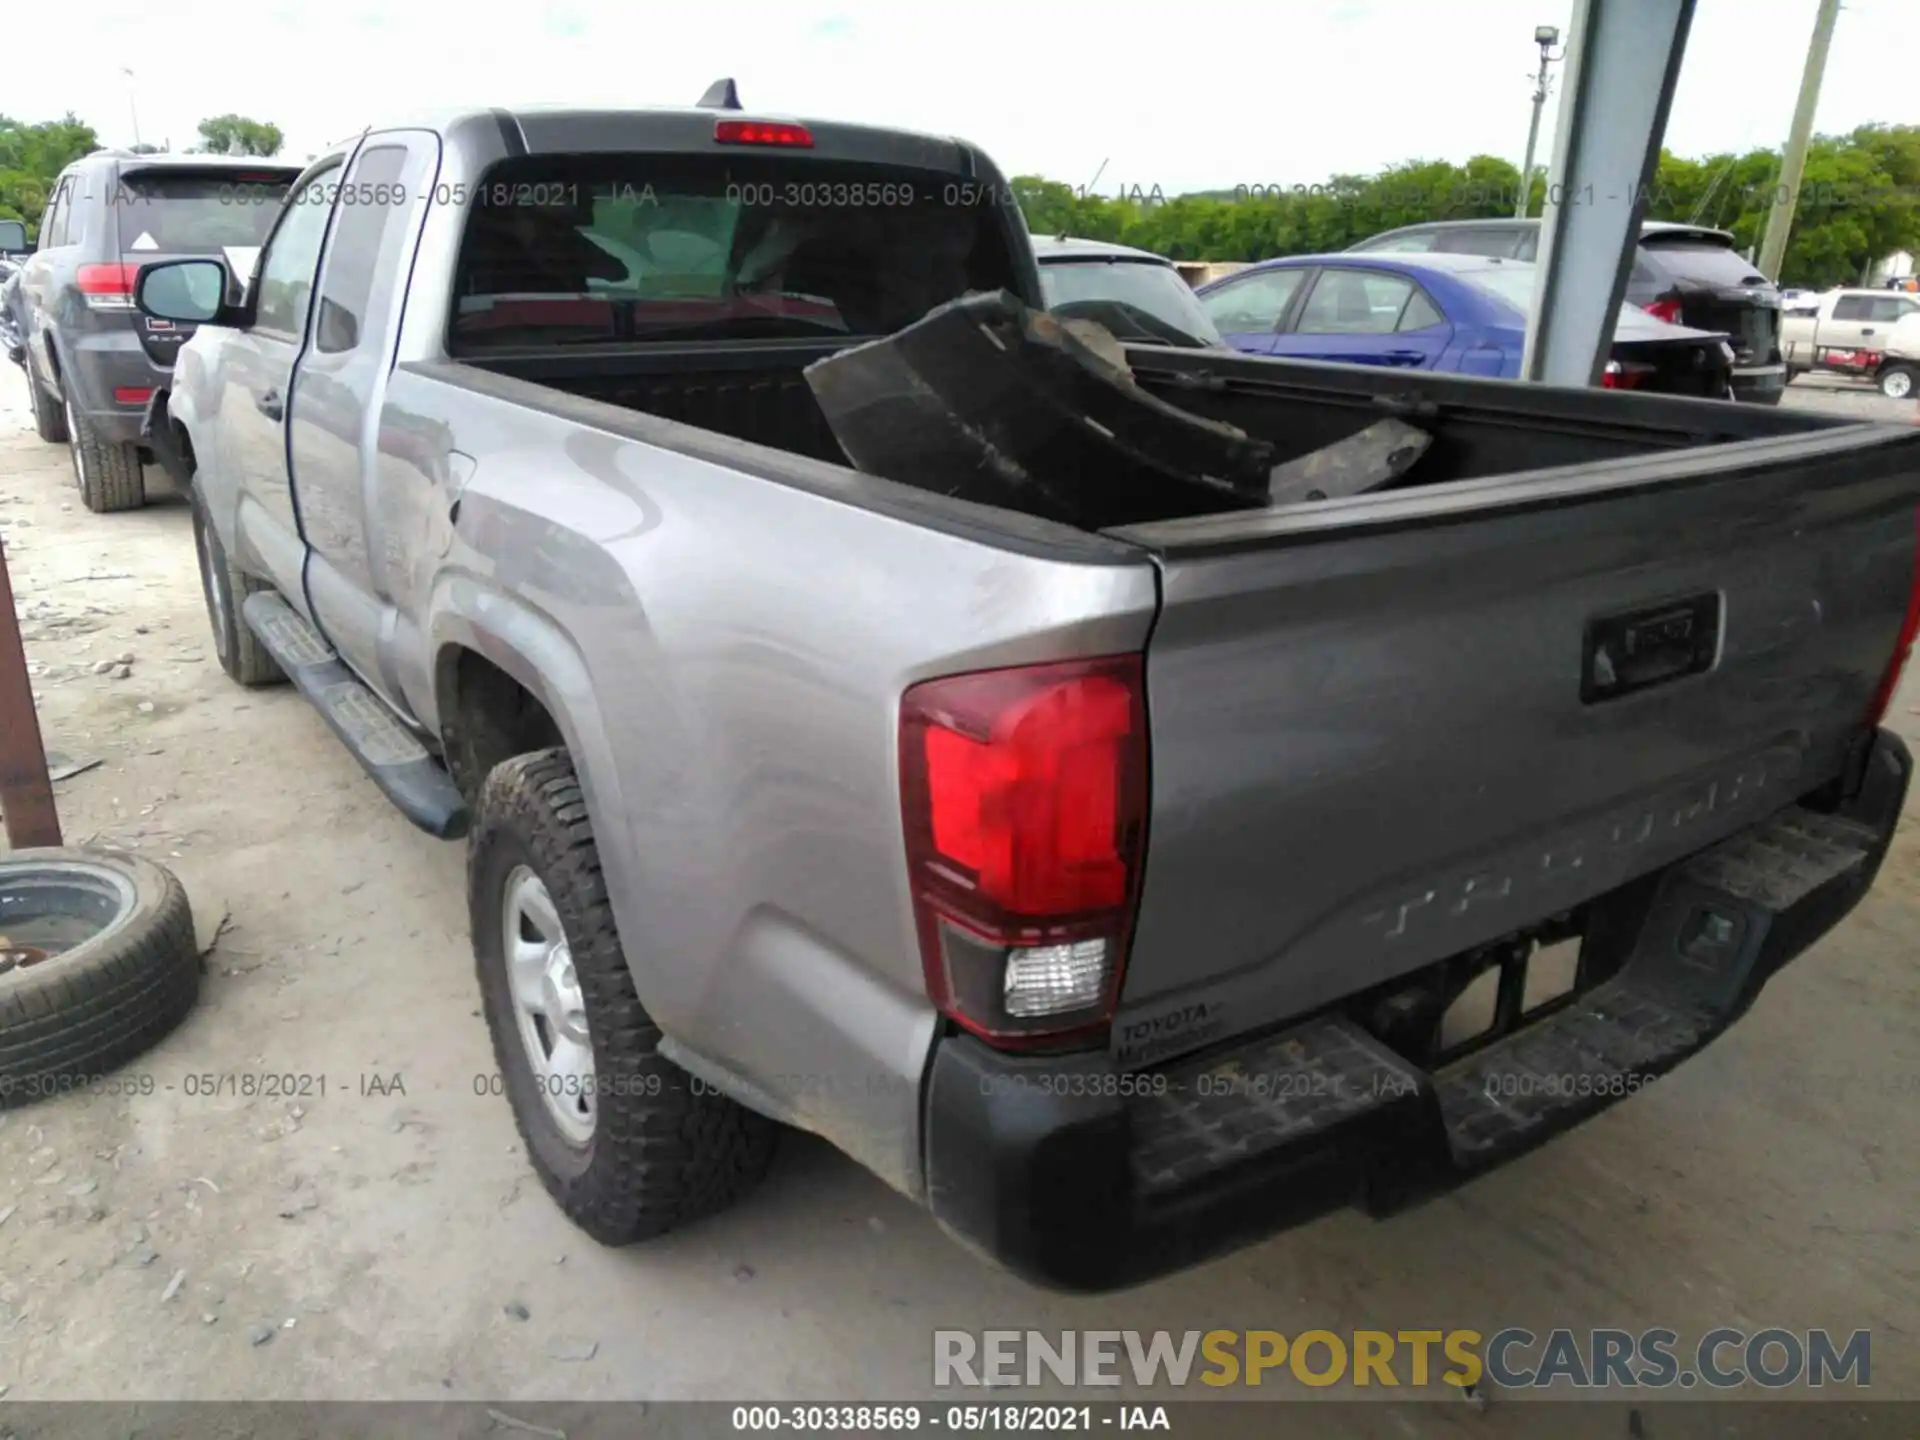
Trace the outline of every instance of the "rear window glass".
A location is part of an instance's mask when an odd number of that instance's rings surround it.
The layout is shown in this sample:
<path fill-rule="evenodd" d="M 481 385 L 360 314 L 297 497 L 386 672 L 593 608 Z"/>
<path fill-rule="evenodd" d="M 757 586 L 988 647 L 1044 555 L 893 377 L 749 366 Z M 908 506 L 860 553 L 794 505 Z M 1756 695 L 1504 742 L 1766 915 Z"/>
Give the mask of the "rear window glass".
<path fill-rule="evenodd" d="M 885 335 L 912 323 L 940 304 L 973 290 L 1005 288 L 1013 283 L 1012 255 L 999 212 L 989 206 L 953 203 L 952 177 L 936 172 L 770 155 L 736 157 L 532 156 L 503 163 L 487 173 L 472 202 L 456 271 L 451 351 L 531 345 Z"/>
<path fill-rule="evenodd" d="M 1103 323 L 1122 340 L 1188 346 L 1224 343 L 1191 288 L 1171 265 L 1146 261 L 1086 259 L 1042 264 L 1040 271 L 1043 293 L 1050 308 L 1070 318 L 1080 316 Z"/>
<path fill-rule="evenodd" d="M 226 247 L 257 247 L 264 243 L 296 174 L 230 171 L 207 174 L 150 171 L 123 176 L 112 198 L 122 252 L 217 253 Z"/>
<path fill-rule="evenodd" d="M 1730 246 L 1720 243 L 1697 241 L 1664 242 L 1655 236 L 1641 238 L 1641 249 L 1659 267 L 1675 277 L 1716 285 L 1743 285 L 1761 277 L 1759 271 Z"/>

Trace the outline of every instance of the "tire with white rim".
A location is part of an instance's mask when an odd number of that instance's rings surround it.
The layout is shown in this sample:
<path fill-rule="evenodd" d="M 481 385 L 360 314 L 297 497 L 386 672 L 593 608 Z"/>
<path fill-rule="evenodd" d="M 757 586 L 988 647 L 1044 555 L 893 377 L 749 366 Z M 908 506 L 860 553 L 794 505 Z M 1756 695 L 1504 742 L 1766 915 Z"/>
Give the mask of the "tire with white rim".
<path fill-rule="evenodd" d="M 26 849 L 0 857 L 0 1108 L 71 1093 L 92 1093 L 114 1084 L 112 1071 L 149 1049 L 183 1020 L 197 1000 L 203 967 L 187 898 L 177 878 L 142 858 L 113 852 L 69 849 Z"/>
<path fill-rule="evenodd" d="M 251 688 L 283 681 L 285 676 L 278 663 L 241 617 L 238 607 L 246 595 L 269 587 L 242 572 L 232 564 L 206 511 L 199 489 L 194 487 L 191 506 L 193 528 L 204 599 L 218 659 L 226 674 L 238 683 Z"/>
<path fill-rule="evenodd" d="M 1878 376 L 1878 383 L 1882 394 L 1892 399 L 1912 399 L 1920 389 L 1920 368 L 1902 365 L 1896 365 L 1885 370 Z"/>
<path fill-rule="evenodd" d="M 469 839 L 468 872 L 470 919 L 480 989 L 504 1092 L 537 1174 L 560 1207 L 582 1230 L 606 1245 L 622 1245 L 650 1238 L 723 1208 L 757 1184 L 770 1163 L 777 1126 L 688 1076 L 660 1053 L 661 1032 L 640 1004 L 622 950 L 578 780 L 566 751 L 554 748 L 514 757 L 493 769 L 482 786 Z"/>
<path fill-rule="evenodd" d="M 144 477 L 137 444 L 106 441 L 74 407 L 70 384 L 63 399 L 64 418 L 76 481 L 86 508 L 96 513 L 112 513 L 139 508 L 145 504 Z"/>

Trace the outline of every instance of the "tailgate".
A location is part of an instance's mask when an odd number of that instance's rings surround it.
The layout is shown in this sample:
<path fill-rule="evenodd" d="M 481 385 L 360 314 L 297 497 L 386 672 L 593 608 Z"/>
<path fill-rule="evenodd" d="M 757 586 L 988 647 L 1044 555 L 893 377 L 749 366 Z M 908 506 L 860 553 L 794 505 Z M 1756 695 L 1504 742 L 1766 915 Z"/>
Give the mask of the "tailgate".
<path fill-rule="evenodd" d="M 1744 827 L 1835 775 L 1863 723 L 1900 632 L 1915 569 L 1920 434 L 1894 427 L 1852 427 L 1310 506 L 1255 520 L 1259 538 L 1158 542 L 1164 605 L 1147 650 L 1153 799 L 1140 910 L 1114 1033 L 1116 1059 L 1139 1064 L 1289 1017 L 1559 914 Z"/>

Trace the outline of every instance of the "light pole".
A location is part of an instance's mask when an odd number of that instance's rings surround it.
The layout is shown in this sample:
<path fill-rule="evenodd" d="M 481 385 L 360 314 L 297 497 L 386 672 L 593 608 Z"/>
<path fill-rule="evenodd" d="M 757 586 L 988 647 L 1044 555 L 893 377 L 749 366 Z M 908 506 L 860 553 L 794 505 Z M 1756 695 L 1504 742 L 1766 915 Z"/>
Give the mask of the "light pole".
<path fill-rule="evenodd" d="M 141 143 L 138 125 L 136 95 L 136 73 L 130 68 L 122 66 L 122 74 L 128 79 L 128 89 L 130 113 L 132 124 L 134 145 L 136 149 Z"/>
<path fill-rule="evenodd" d="M 1787 141 L 1783 151 L 1781 175 L 1769 212 L 1756 267 L 1769 279 L 1777 283 L 1790 236 L 1827 57 L 1841 7 L 1840 0 L 1821 0 Z"/>
<path fill-rule="evenodd" d="M 1526 218 L 1529 210 L 1534 158 L 1543 107 L 1549 91 L 1549 64 L 1564 57 L 1564 52 L 1557 54 L 1550 53 L 1561 37 L 1556 26 L 1544 25 L 1536 27 L 1535 40 L 1540 52 L 1540 61 L 1532 101 L 1531 119 L 1515 212 L 1516 218 Z"/>

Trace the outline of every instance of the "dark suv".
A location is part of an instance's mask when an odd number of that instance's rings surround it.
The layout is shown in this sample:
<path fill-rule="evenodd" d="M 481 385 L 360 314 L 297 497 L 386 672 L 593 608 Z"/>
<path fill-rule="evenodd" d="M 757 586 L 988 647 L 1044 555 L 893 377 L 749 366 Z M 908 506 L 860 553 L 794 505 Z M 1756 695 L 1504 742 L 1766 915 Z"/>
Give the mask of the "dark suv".
<path fill-rule="evenodd" d="M 1780 297 L 1777 289 L 1740 255 L 1730 232 L 1673 222 L 1645 221 L 1624 299 L 1671 323 L 1726 335 L 1735 353 L 1732 394 L 1739 401 L 1779 404 L 1788 378 L 1780 343 Z M 1352 252 L 1444 252 L 1473 254 L 1532 261 L 1537 255 L 1540 221 L 1509 219 L 1432 222 L 1383 232 L 1348 248 Z"/>
<path fill-rule="evenodd" d="M 35 429 L 42 440 L 70 443 L 77 484 L 89 509 L 99 512 L 136 508 L 145 501 L 142 465 L 152 458 L 139 441 L 146 405 L 155 388 L 166 385 L 175 356 L 194 327 L 146 318 L 132 304 L 136 277 L 143 264 L 185 256 L 223 259 L 239 286 L 249 279 L 257 253 L 299 168 L 253 158 L 100 151 L 74 162 L 61 173 L 42 221 L 36 249 L 20 270 L 18 298 Z"/>

